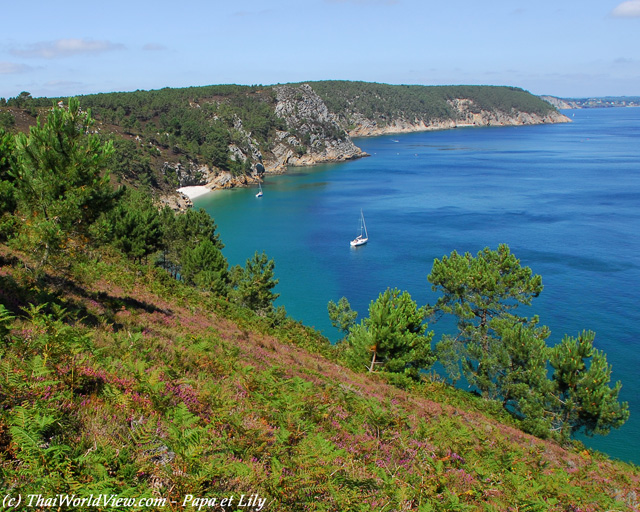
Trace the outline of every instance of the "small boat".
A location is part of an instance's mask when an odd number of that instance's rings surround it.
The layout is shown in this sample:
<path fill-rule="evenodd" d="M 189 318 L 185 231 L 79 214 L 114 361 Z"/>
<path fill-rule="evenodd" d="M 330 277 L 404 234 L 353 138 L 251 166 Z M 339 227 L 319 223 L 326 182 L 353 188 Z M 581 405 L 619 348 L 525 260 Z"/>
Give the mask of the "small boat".
<path fill-rule="evenodd" d="M 366 244 L 368 241 L 368 235 L 365 222 L 364 217 L 362 210 L 361 209 L 360 224 L 360 234 L 353 240 L 349 243 L 353 247 L 355 247 Z"/>
<path fill-rule="evenodd" d="M 263 193 L 260 182 L 259 183 L 259 191 L 256 195 L 256 197 L 262 197 L 263 195 Z"/>

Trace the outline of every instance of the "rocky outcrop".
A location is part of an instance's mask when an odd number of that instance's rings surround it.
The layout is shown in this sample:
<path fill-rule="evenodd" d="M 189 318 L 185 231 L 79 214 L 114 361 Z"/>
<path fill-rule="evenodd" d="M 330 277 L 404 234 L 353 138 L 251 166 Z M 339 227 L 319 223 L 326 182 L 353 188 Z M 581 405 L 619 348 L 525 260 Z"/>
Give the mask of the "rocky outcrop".
<path fill-rule="evenodd" d="M 385 120 L 382 124 L 375 120 L 368 119 L 358 114 L 352 114 L 349 119 L 353 126 L 349 131 L 350 137 L 362 137 L 423 131 L 451 129 L 459 127 L 484 126 L 513 126 L 571 122 L 569 118 L 556 111 L 551 111 L 545 115 L 539 115 L 534 113 L 515 111 L 508 112 L 498 111 L 489 111 L 478 109 L 470 99 L 464 98 L 458 98 L 447 101 L 452 110 L 453 115 L 447 119 L 421 119 L 415 118 L 411 119 L 401 118 Z"/>
<path fill-rule="evenodd" d="M 234 120 L 234 129 L 244 140 L 241 148 L 234 143 L 229 146 L 231 158 L 239 162 L 262 162 L 267 173 L 284 173 L 289 166 L 307 166 L 327 162 L 338 162 L 366 156 L 364 152 L 355 145 L 348 134 L 338 123 L 335 115 L 330 112 L 324 103 L 308 84 L 298 86 L 286 85 L 275 87 L 276 95 L 275 114 L 285 121 L 286 130 L 278 130 L 271 146 L 266 153 L 261 151 L 259 143 L 244 128 L 240 119 Z M 181 187 L 185 186 L 204 185 L 213 190 L 247 186 L 257 183 L 260 178 L 255 170 L 251 174 L 234 175 L 229 172 L 207 166 L 190 166 L 186 168 L 178 164 L 173 170 Z"/>
<path fill-rule="evenodd" d="M 246 175 L 246 174 L 235 176 L 229 172 L 224 171 L 219 173 L 210 181 L 205 185 L 213 190 L 218 189 L 227 189 L 237 187 L 241 187 L 253 185 L 258 183 L 258 175 Z"/>
<path fill-rule="evenodd" d="M 350 137 L 364 137 L 415 132 L 422 131 L 437 130 L 455 128 L 456 124 L 454 120 L 434 121 L 427 121 L 415 119 L 410 120 L 404 119 L 396 119 L 382 123 L 375 120 L 368 119 L 359 115 L 352 116 L 352 123 L 353 127 L 349 130 Z"/>
<path fill-rule="evenodd" d="M 245 174 L 235 175 L 228 171 L 224 171 L 218 168 L 207 165 L 199 165 L 192 162 L 185 166 L 180 163 L 172 164 L 165 162 L 161 172 L 165 176 L 173 176 L 177 180 L 179 187 L 204 186 L 212 190 L 248 186 L 258 183 L 259 177 L 255 172 L 250 175 Z M 177 197 L 172 196 L 160 197 L 161 202 L 168 205 L 175 210 L 180 210 L 192 206 L 191 199 L 177 191 Z M 263 157 L 257 148 L 257 143 L 251 139 L 249 134 L 243 131 L 239 120 L 235 128 L 247 137 L 248 141 L 246 145 L 253 152 L 249 157 L 254 161 Z M 233 160 L 244 162 L 248 157 L 234 144 L 230 144 L 229 149 Z"/>
<path fill-rule="evenodd" d="M 576 103 L 569 100 L 565 100 L 560 98 L 549 96 L 540 96 L 540 98 L 546 101 L 558 109 L 570 109 L 579 108 Z"/>
<path fill-rule="evenodd" d="M 184 165 L 178 162 L 179 163 L 172 164 L 168 162 L 164 162 L 161 172 L 163 176 L 172 178 L 178 181 L 178 187 L 192 186 L 204 184 L 211 180 L 215 175 L 215 171 L 206 165 L 198 165 L 192 162 L 188 165 Z"/>
<path fill-rule="evenodd" d="M 304 84 L 299 86 L 285 85 L 275 87 L 277 103 L 275 108 L 276 114 L 286 122 L 287 130 L 278 132 L 271 152 L 272 159 L 265 160 L 267 170 L 284 170 L 288 166 L 304 166 L 327 162 L 338 162 L 366 156 L 364 152 L 354 144 L 351 138 L 338 122 L 337 117 L 329 111 L 326 105 L 309 85 Z"/>
<path fill-rule="evenodd" d="M 177 191 L 172 194 L 163 194 L 158 197 L 157 201 L 161 207 L 168 206 L 175 211 L 181 211 L 183 212 L 189 208 L 193 207 L 193 203 L 191 199 L 183 193 Z"/>
<path fill-rule="evenodd" d="M 456 114 L 456 126 L 506 126 L 529 125 L 570 122 L 569 118 L 556 111 L 551 111 L 543 116 L 538 114 L 527 112 L 522 112 L 513 110 L 509 112 L 499 111 L 487 111 L 477 109 L 472 100 L 462 98 L 451 100 L 448 102 Z"/>

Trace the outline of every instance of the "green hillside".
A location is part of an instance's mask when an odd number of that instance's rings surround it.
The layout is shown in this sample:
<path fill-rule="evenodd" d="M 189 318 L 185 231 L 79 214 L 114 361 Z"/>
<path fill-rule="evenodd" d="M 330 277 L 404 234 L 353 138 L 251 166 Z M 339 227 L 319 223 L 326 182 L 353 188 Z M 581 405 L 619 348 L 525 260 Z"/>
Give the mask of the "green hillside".
<path fill-rule="evenodd" d="M 90 109 L 96 121 L 94 128 L 103 141 L 112 140 L 115 150 L 111 167 L 114 179 L 137 187 L 141 182 L 160 194 L 171 194 L 180 186 L 203 183 L 221 173 L 228 173 L 239 178 L 253 174 L 261 162 L 270 170 L 282 171 L 288 162 L 283 153 L 299 157 L 308 155 L 320 162 L 324 158 L 337 159 L 340 155 L 322 156 L 327 147 L 350 140 L 347 132 L 363 123 L 373 123 L 379 127 L 392 126 L 395 122 L 430 123 L 460 122 L 465 116 L 482 113 L 512 117 L 524 113 L 544 117 L 556 111 L 550 104 L 521 89 L 509 87 L 474 86 L 404 86 L 360 82 L 324 81 L 311 83 L 309 92 L 296 83 L 280 86 L 250 86 L 224 85 L 87 95 L 79 98 L 83 109 Z M 55 104 L 68 98 L 34 98 L 26 91 L 13 98 L 0 99 L 0 127 L 13 132 L 26 131 Z M 278 98 L 284 87 L 292 92 L 284 98 Z M 333 118 L 326 117 L 324 107 Z M 350 152 L 345 158 L 355 157 Z"/>
<path fill-rule="evenodd" d="M 353 122 L 353 115 L 358 114 L 385 124 L 400 118 L 425 120 L 423 121 L 456 119 L 458 114 L 449 102 L 456 99 L 466 99 L 472 103 L 471 111 L 477 113 L 482 111 L 495 112 L 524 112 L 544 116 L 556 110 L 550 104 L 520 88 L 496 86 L 438 86 L 396 85 L 343 81 L 320 81 L 311 83 L 312 87 L 323 99 L 331 111 L 341 117 L 344 123 Z"/>
<path fill-rule="evenodd" d="M 129 264 L 105 255 L 100 263 L 75 264 L 63 275 L 52 272 L 36 283 L 24 269 L 24 257 L 2 247 L 1 302 L 11 309 L 2 317 L 0 448 L 1 488 L 12 495 L 109 494 L 132 498 L 155 497 L 182 502 L 187 495 L 221 498 L 255 494 L 266 500 L 264 510 L 517 510 L 636 510 L 635 490 L 640 484 L 640 470 L 591 452 L 568 448 L 524 434 L 500 413 L 489 417 L 484 400 L 430 380 L 400 390 L 386 374 L 355 373 L 337 362 L 321 336 L 291 321 L 274 328 L 269 322 L 210 294 L 203 294 L 172 279 L 156 268 Z M 148 510 L 180 509 L 169 505 Z"/>
<path fill-rule="evenodd" d="M 6 510 L 111 510 L 115 499 L 123 509 L 170 510 L 192 509 L 294 511 L 504 510 L 564 511 L 638 510 L 639 468 L 607 459 L 571 440 L 575 433 L 603 434 L 622 425 L 629 414 L 627 405 L 618 402 L 619 383 L 611 387 L 606 355 L 592 348 L 590 332 L 566 338 L 553 349 L 546 346 L 547 331 L 536 318 L 516 317 L 516 308 L 540 294 L 542 277 L 531 274 L 504 245 L 472 255 L 452 253 L 435 261 L 428 279 L 441 296 L 434 305 L 417 306 L 405 292 L 388 290 L 372 301 L 368 317 L 356 325 L 346 300 L 329 307 L 332 319 L 345 330 L 345 339 L 336 345 L 277 309 L 277 265 L 264 254 L 249 255 L 245 266 L 228 267 L 214 221 L 204 211 L 159 209 L 144 190 L 114 189 L 109 172 L 114 150 L 95 130 L 90 116 L 74 101 L 53 110 L 26 134 L 0 133 L 0 485 Z M 428 324 L 434 315 L 455 315 L 458 328 L 433 346 Z M 458 390 L 430 368 L 438 359 L 455 381 L 457 370 L 475 384 L 477 394 Z"/>

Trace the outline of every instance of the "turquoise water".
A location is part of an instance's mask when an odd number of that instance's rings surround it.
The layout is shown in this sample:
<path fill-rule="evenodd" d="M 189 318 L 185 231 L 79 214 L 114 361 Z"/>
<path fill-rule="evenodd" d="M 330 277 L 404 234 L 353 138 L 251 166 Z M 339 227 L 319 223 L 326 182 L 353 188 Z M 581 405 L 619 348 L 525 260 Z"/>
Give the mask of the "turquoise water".
<path fill-rule="evenodd" d="M 256 198 L 254 188 L 215 192 L 196 199 L 195 206 L 206 208 L 218 225 L 229 264 L 243 264 L 257 249 L 275 260 L 280 300 L 291 316 L 322 331 L 333 341 L 340 337 L 327 318 L 326 303 L 346 295 L 355 310 L 366 316 L 369 302 L 389 286 L 407 290 L 419 304 L 436 301 L 426 280 L 434 259 L 454 251 L 476 253 L 484 247 L 507 243 L 521 262 L 543 277 L 544 290 L 527 314 L 537 313 L 552 332 L 550 343 L 558 342 L 565 334 L 575 335 L 585 328 L 596 331 L 596 347 L 605 351 L 614 370 L 613 379 L 623 381 L 622 399 L 630 402 L 631 418 L 623 428 L 605 437 L 587 439 L 585 443 L 621 459 L 640 463 L 640 236 L 640 108 L 567 111 L 572 124 L 494 128 L 471 128 L 359 139 L 354 142 L 372 157 L 346 163 L 291 170 L 287 175 L 266 178 L 263 198 Z M 364 212 L 370 239 L 366 246 L 351 248 L 348 242 L 358 234 L 360 209 Z"/>

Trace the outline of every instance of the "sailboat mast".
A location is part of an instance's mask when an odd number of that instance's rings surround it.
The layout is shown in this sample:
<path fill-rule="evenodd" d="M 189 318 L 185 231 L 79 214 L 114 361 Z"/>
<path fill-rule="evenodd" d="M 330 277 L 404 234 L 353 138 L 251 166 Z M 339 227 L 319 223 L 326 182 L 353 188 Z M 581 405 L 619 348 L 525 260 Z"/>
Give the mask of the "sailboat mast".
<path fill-rule="evenodd" d="M 362 226 L 364 229 L 365 238 L 368 238 L 368 235 L 366 226 L 363 213 L 361 209 L 361 222 Z"/>

